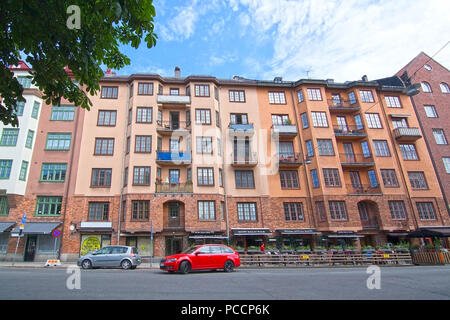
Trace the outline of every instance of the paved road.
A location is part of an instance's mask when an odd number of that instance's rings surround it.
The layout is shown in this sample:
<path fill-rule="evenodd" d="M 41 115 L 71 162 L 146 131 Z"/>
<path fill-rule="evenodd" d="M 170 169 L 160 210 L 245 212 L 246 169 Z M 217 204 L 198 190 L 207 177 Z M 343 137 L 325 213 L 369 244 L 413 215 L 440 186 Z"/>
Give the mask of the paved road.
<path fill-rule="evenodd" d="M 416 266 L 412 267 L 381 267 L 381 289 L 367 290 L 366 281 L 370 275 L 366 273 L 366 268 L 269 269 L 239 269 L 232 273 L 216 272 L 198 272 L 185 275 L 164 273 L 158 270 L 130 270 L 126 271 L 110 269 L 96 270 L 81 270 L 81 289 L 68 290 L 66 286 L 67 279 L 70 275 L 63 269 L 0 268 L 0 299 L 157 299 L 220 300 L 229 299 L 238 300 L 311 299 L 446 299 L 450 299 L 450 266 Z"/>

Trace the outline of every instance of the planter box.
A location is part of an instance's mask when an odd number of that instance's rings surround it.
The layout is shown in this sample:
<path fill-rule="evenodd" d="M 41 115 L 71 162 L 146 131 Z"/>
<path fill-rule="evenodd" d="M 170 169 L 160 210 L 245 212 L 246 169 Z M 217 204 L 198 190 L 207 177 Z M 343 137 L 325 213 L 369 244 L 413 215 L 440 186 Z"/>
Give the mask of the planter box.
<path fill-rule="evenodd" d="M 306 254 L 307 253 L 311 253 L 311 250 L 296 250 L 297 253 Z"/>
<path fill-rule="evenodd" d="M 409 252 L 409 249 L 407 248 L 394 248 L 394 251 L 397 252 Z"/>

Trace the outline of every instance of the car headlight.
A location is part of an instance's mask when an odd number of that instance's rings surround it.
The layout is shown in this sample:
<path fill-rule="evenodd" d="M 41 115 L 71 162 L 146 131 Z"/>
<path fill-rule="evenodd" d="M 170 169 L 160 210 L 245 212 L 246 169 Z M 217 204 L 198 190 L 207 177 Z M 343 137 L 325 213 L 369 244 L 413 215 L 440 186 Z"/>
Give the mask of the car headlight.
<path fill-rule="evenodd" d="M 170 259 L 169 259 L 165 262 L 173 262 L 177 261 L 177 258 L 172 258 Z"/>

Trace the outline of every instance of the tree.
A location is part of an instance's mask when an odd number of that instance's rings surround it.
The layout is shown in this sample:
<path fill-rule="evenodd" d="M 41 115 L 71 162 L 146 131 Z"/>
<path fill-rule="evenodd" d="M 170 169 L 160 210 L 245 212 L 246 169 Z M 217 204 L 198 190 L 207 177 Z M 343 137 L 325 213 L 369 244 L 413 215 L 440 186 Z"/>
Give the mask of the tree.
<path fill-rule="evenodd" d="M 18 126 L 18 120 L 15 111 L 17 102 L 24 101 L 23 88 L 13 76 L 9 66 L 17 65 L 23 55 L 32 69 L 32 81 L 43 93 L 43 98 L 47 104 L 58 105 L 63 97 L 76 105 L 89 110 L 92 103 L 85 92 L 76 85 L 64 70 L 67 66 L 73 73 L 74 79 L 89 95 L 95 95 L 99 90 L 99 82 L 104 73 L 100 67 L 103 64 L 112 69 L 119 69 L 130 63 L 130 59 L 119 51 L 119 44 L 131 44 L 133 48 L 138 48 L 143 37 L 149 49 L 155 45 L 157 37 L 154 31 L 153 19 L 156 15 L 152 0 L 0 0 L 0 94 L 2 98 L 0 105 L 0 120 L 6 125 Z"/>

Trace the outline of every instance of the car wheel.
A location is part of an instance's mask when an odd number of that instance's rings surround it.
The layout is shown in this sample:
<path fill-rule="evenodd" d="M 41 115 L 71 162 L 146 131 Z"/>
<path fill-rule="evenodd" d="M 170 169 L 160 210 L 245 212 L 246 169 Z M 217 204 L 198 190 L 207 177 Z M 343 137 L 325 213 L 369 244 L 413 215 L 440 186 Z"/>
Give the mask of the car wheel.
<path fill-rule="evenodd" d="M 128 260 L 124 260 L 120 263 L 122 264 L 120 265 L 122 269 L 126 270 L 131 268 L 132 266 L 131 262 Z"/>
<path fill-rule="evenodd" d="M 224 265 L 224 271 L 227 272 L 233 272 L 234 270 L 234 264 L 231 260 L 227 260 Z"/>
<path fill-rule="evenodd" d="M 86 259 L 87 260 L 83 260 L 81 264 L 82 268 L 85 269 L 90 269 L 92 268 L 92 264 L 90 260 Z"/>
<path fill-rule="evenodd" d="M 184 261 L 179 265 L 179 269 L 178 267 L 180 273 L 185 274 L 191 271 L 191 266 L 189 262 L 188 261 Z"/>

